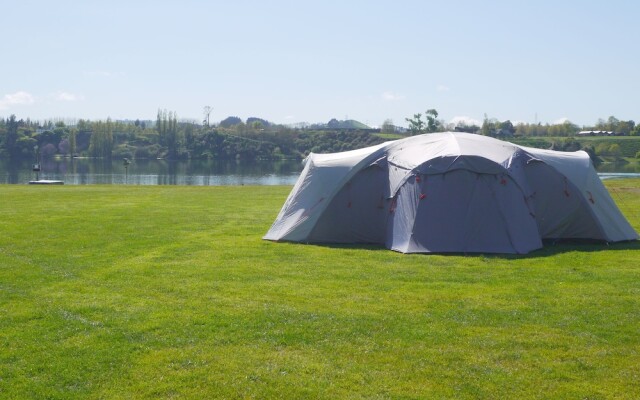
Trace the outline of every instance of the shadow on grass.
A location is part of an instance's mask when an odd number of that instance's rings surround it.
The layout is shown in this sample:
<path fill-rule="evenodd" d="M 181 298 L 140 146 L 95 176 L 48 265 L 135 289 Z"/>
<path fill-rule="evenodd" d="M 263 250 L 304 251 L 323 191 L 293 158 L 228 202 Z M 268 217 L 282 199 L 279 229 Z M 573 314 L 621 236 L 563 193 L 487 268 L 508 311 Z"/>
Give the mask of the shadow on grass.
<path fill-rule="evenodd" d="M 640 241 L 636 240 L 613 243 L 608 243 L 600 241 L 580 240 L 563 240 L 559 241 L 543 241 L 543 248 L 533 251 L 527 254 L 519 255 L 505 255 L 505 258 L 535 258 L 552 256 L 563 253 L 572 252 L 584 252 L 582 253 L 609 251 L 640 250 Z"/>
<path fill-rule="evenodd" d="M 511 259 L 520 259 L 549 257 L 564 253 L 573 252 L 584 252 L 582 253 L 609 251 L 640 250 L 640 241 L 637 240 L 613 243 L 608 243 L 600 241 L 586 240 L 565 240 L 557 241 L 545 240 L 543 243 L 543 248 L 535 250 L 527 254 L 476 253 L 417 253 L 407 254 L 407 256 L 428 256 L 432 255 L 451 256 L 460 256 L 484 258 Z M 371 244 L 350 244 L 328 243 L 305 243 L 306 246 L 313 246 L 337 249 L 343 249 L 377 251 L 392 251 L 381 245 Z"/>

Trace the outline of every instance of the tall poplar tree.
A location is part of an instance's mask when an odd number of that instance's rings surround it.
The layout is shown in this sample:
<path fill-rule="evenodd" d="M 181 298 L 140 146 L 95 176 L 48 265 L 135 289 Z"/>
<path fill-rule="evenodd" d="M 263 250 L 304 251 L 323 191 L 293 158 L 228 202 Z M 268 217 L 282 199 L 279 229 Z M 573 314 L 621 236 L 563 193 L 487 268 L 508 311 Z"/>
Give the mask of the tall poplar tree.
<path fill-rule="evenodd" d="M 93 157 L 104 158 L 111 158 L 113 147 L 113 125 L 110 118 L 105 122 L 100 121 L 93 123 L 93 132 L 90 139 L 89 152 Z"/>
<path fill-rule="evenodd" d="M 72 158 L 75 155 L 76 151 L 76 139 L 77 129 L 70 129 L 68 141 L 69 143 L 69 152 Z"/>

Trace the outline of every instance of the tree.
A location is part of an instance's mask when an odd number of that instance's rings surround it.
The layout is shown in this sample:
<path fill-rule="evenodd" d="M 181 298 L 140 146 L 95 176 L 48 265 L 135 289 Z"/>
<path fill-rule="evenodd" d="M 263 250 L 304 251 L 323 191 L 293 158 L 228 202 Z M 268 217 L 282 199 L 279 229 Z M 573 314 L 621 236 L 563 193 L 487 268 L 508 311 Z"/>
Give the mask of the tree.
<path fill-rule="evenodd" d="M 594 127 L 588 130 L 596 130 L 609 131 L 614 132 L 619 135 L 637 135 L 636 123 L 632 120 L 624 121 L 626 120 L 620 120 L 613 116 L 610 116 L 606 121 L 600 118 L 597 122 Z"/>
<path fill-rule="evenodd" d="M 498 124 L 498 128 L 504 133 L 508 133 L 507 132 L 511 134 L 515 133 L 516 129 L 515 128 L 510 120 L 506 120 Z"/>
<path fill-rule="evenodd" d="M 43 147 L 48 144 L 53 144 L 51 145 L 57 146 L 60 142 L 65 132 L 65 128 L 56 128 L 51 130 L 46 130 L 40 134 L 38 138 L 39 146 Z"/>
<path fill-rule="evenodd" d="M 405 119 L 409 124 L 408 129 L 410 133 L 410 135 L 417 135 L 423 133 L 425 124 L 421 119 L 422 115 L 421 113 L 416 113 L 418 114 L 414 114 L 413 119 L 409 118 L 405 118 Z"/>
<path fill-rule="evenodd" d="M 76 135 L 77 131 L 76 129 L 72 129 L 69 133 L 68 139 L 69 147 L 69 153 L 72 158 L 75 155 L 76 151 Z"/>
<path fill-rule="evenodd" d="M 193 123 L 188 123 L 184 125 L 184 133 L 183 131 L 184 143 L 185 147 L 189 150 L 193 148 L 195 146 L 197 137 L 196 134 L 195 124 Z"/>
<path fill-rule="evenodd" d="M 162 126 L 163 115 L 162 110 L 158 109 L 156 123 L 155 127 L 158 134 L 161 139 L 163 135 Z"/>
<path fill-rule="evenodd" d="M 441 125 L 440 121 L 437 120 L 438 114 L 437 110 L 433 109 L 430 109 L 426 111 L 425 115 L 427 119 L 427 121 L 426 132 L 431 133 L 436 132 L 440 129 Z"/>
<path fill-rule="evenodd" d="M 69 143 L 68 139 L 64 139 L 60 141 L 58 145 L 58 150 L 61 154 L 65 155 L 69 154 Z"/>
<path fill-rule="evenodd" d="M 334 129 L 340 129 L 341 127 L 341 122 L 334 118 L 327 123 L 327 128 Z"/>
<path fill-rule="evenodd" d="M 221 121 L 219 125 L 224 128 L 229 128 L 235 125 L 242 123 L 242 121 L 239 117 L 235 116 L 230 116 Z"/>
<path fill-rule="evenodd" d="M 621 121 L 623 120 L 619 121 L 615 129 L 615 132 L 622 135 L 628 135 L 634 130 L 635 126 L 635 122 L 633 120 L 625 121 Z"/>
<path fill-rule="evenodd" d="M 261 118 L 254 117 L 250 117 L 246 119 L 246 124 L 253 127 L 255 122 L 259 122 L 261 124 L 261 128 L 266 128 L 270 126 L 271 125 L 268 121 Z"/>
<path fill-rule="evenodd" d="M 168 152 L 168 157 L 173 159 L 178 157 L 180 144 L 181 143 L 177 123 L 177 112 L 170 113 L 168 115 L 166 123 L 167 127 L 167 130 L 165 134 L 165 140 Z"/>
<path fill-rule="evenodd" d="M 259 131 L 262 130 L 264 125 L 259 121 L 254 121 L 250 123 L 247 124 L 251 127 L 251 129 L 255 131 Z"/>
<path fill-rule="evenodd" d="M 491 136 L 494 134 L 495 128 L 495 123 L 492 121 L 488 119 L 487 114 L 484 114 L 484 118 L 482 126 L 480 130 L 480 133 L 485 136 Z"/>
<path fill-rule="evenodd" d="M 393 125 L 393 121 L 390 119 L 386 119 L 383 123 L 381 127 L 381 133 L 387 134 L 391 134 L 395 133 L 395 126 Z"/>
<path fill-rule="evenodd" d="M 19 124 L 16 120 L 16 116 L 12 114 L 9 118 L 6 123 L 6 134 L 4 142 L 4 147 L 6 152 L 8 153 L 10 157 L 16 157 L 18 152 L 16 148 L 16 144 L 19 138 L 18 128 Z"/>
<path fill-rule="evenodd" d="M 181 151 L 182 142 L 177 120 L 177 113 L 165 110 L 158 110 L 156 122 L 156 131 L 158 132 L 159 140 L 158 142 L 161 146 L 166 147 L 168 158 L 177 158 Z"/>
<path fill-rule="evenodd" d="M 426 132 L 429 133 L 436 132 L 440 130 L 442 126 L 441 122 L 437 119 L 438 115 L 437 110 L 433 109 L 428 109 L 425 113 L 426 122 L 422 120 L 422 114 L 420 113 L 414 114 L 413 118 L 404 118 L 409 124 L 408 128 L 410 135 L 414 135 L 421 134 Z"/>
<path fill-rule="evenodd" d="M 40 148 L 40 152 L 43 157 L 45 158 L 54 156 L 56 152 L 56 146 L 50 143 L 47 143 L 47 144 Z"/>
<path fill-rule="evenodd" d="M 37 144 L 36 140 L 28 136 L 22 135 L 17 139 L 15 147 L 15 155 L 22 157 L 29 157 L 34 155 L 34 148 Z"/>
<path fill-rule="evenodd" d="M 93 123 L 93 132 L 90 139 L 89 152 L 93 157 L 104 158 L 111 158 L 113 147 L 113 124 L 110 118 L 105 122 L 100 121 Z"/>

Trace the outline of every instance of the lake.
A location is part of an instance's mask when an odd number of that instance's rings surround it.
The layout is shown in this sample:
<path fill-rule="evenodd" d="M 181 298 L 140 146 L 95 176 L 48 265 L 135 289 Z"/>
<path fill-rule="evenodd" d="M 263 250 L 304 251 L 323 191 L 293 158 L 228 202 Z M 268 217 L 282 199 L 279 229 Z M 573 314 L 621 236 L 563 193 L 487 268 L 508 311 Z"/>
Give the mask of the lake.
<path fill-rule="evenodd" d="M 230 185 L 293 185 L 302 169 L 302 162 L 293 160 L 248 162 L 211 160 L 183 160 L 179 161 L 159 160 L 135 160 L 126 167 L 121 160 L 110 160 L 82 158 L 70 159 L 66 158 L 42 160 L 38 179 L 61 180 L 67 185 L 102 184 L 163 185 L 186 185 L 207 186 Z M 10 163 L 6 160 L 0 160 L 0 184 L 25 184 L 32 180 L 36 180 L 36 173 L 31 171 L 33 160 L 26 160 Z M 600 164 L 598 171 L 603 179 L 630 176 L 640 176 L 640 164 Z"/>
<path fill-rule="evenodd" d="M 302 169 L 302 162 L 293 160 L 244 162 L 211 160 L 184 160 L 180 161 L 158 160 L 134 160 L 126 168 L 122 160 L 109 160 L 82 158 L 71 159 L 62 158 L 58 159 L 48 159 L 41 161 L 41 170 L 38 174 L 38 179 L 59 180 L 72 185 L 97 184 L 165 185 L 195 185 L 200 186 L 223 185 L 293 185 Z M 10 163 L 5 160 L 0 160 L 0 184 L 25 184 L 32 180 L 36 180 L 36 173 L 32 171 L 33 160 Z"/>

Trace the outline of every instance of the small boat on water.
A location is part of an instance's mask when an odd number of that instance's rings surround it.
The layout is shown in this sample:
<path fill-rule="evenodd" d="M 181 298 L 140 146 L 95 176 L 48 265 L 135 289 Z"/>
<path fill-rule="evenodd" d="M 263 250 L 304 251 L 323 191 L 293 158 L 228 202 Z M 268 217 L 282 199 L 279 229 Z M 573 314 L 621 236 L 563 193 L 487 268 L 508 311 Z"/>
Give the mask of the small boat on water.
<path fill-rule="evenodd" d="M 37 180 L 33 181 L 29 181 L 29 184 L 32 185 L 63 185 L 64 183 L 64 181 L 56 180 Z"/>

